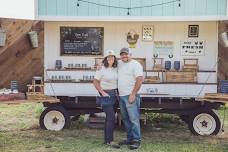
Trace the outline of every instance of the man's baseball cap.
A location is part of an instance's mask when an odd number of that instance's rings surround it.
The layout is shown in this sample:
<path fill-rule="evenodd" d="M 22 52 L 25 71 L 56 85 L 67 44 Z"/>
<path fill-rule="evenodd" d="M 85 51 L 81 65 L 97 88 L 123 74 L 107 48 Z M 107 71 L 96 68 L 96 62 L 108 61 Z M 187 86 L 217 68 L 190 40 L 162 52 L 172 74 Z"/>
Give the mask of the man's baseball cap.
<path fill-rule="evenodd" d="M 121 53 L 125 53 L 129 54 L 130 52 L 129 48 L 124 47 L 124 49 L 123 47 L 120 51 L 120 55 Z"/>

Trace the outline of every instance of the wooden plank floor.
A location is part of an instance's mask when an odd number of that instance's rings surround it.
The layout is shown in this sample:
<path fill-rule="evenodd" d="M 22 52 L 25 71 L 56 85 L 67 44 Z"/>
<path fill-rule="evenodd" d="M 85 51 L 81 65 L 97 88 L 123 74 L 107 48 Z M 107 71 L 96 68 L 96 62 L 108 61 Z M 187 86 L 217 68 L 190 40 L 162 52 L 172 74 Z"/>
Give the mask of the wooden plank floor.
<path fill-rule="evenodd" d="M 215 102 L 219 102 L 227 104 L 228 102 L 228 94 L 216 93 L 206 93 L 204 97 L 202 98 L 198 98 L 196 99 L 200 101 L 204 101 L 213 102 L 211 103 Z"/>
<path fill-rule="evenodd" d="M 41 103 L 45 102 L 52 103 L 57 103 L 61 101 L 58 99 L 48 99 L 46 100 L 17 100 L 5 101 L 1 101 L 0 104 L 14 104 L 29 103 Z"/>

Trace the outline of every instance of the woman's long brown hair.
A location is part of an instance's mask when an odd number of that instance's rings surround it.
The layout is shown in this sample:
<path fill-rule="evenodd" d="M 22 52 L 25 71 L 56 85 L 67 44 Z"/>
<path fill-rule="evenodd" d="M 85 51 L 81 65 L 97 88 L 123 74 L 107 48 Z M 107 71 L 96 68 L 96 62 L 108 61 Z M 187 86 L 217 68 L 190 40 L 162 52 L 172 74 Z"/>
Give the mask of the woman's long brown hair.
<path fill-rule="evenodd" d="M 103 63 L 105 68 L 107 68 L 109 66 L 107 58 L 107 56 L 103 59 L 102 63 Z M 114 56 L 114 62 L 112 66 L 114 68 L 116 68 L 118 63 L 116 56 Z"/>

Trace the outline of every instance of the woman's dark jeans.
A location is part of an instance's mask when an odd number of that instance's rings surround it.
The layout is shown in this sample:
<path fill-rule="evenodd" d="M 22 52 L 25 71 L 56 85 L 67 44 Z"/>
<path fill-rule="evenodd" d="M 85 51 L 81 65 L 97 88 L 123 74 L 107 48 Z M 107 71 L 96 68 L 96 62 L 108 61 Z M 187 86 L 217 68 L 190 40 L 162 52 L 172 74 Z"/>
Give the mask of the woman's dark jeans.
<path fill-rule="evenodd" d="M 109 142 L 113 141 L 113 134 L 115 126 L 115 118 L 114 105 L 105 105 L 107 106 L 102 106 L 102 108 L 106 115 L 104 127 L 104 142 L 107 143 L 111 143 Z"/>
<path fill-rule="evenodd" d="M 110 102 L 114 104 L 108 104 L 102 105 L 102 108 L 106 115 L 104 127 L 104 141 L 105 143 L 109 143 L 113 141 L 113 136 L 115 125 L 115 107 L 117 100 L 117 94 L 116 90 L 111 90 L 107 91 L 108 90 L 104 91 L 109 94 L 110 98 L 111 96 L 113 97 L 114 95 L 115 99 L 114 97 L 115 102 Z M 112 99 L 113 101 L 113 98 Z"/>

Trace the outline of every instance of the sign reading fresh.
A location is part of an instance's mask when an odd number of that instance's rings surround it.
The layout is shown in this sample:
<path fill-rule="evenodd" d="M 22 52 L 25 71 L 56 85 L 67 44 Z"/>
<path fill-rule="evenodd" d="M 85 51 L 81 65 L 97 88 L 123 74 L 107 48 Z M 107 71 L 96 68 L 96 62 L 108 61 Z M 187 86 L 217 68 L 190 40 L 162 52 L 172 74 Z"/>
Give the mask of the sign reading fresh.
<path fill-rule="evenodd" d="M 181 55 L 184 56 L 190 56 L 192 55 L 197 56 L 201 56 L 205 55 L 205 41 L 201 40 L 187 40 L 185 41 L 181 41 Z"/>

